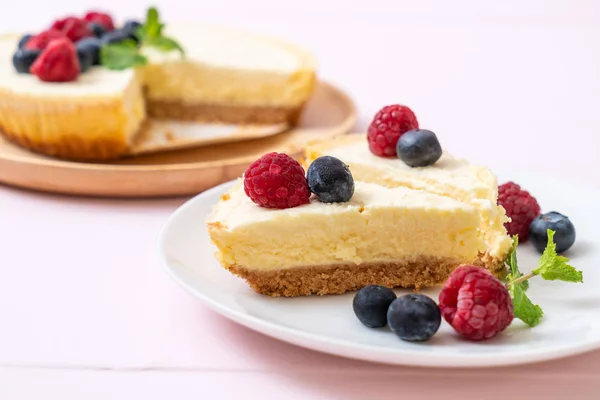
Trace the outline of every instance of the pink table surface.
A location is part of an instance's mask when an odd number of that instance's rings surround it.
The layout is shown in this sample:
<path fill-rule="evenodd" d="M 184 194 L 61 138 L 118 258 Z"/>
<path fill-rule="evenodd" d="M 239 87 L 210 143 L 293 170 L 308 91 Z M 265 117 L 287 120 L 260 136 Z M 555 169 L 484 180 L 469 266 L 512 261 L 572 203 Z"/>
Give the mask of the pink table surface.
<path fill-rule="evenodd" d="M 497 398 L 535 396 L 550 398 L 597 398 L 600 351 L 535 365 L 476 370 L 428 369 L 376 365 L 320 354 L 267 338 L 224 319 L 176 286 L 161 269 L 157 254 L 157 238 L 168 217 L 185 199 L 151 200 L 100 200 L 36 193 L 0 186 L 0 399 L 25 398 L 121 398 L 126 392 L 140 398 L 218 398 L 379 399 Z M 281 2 L 257 1 L 250 6 L 232 0 L 204 5 L 159 6 L 168 16 L 241 25 L 289 37 L 313 49 L 320 60 L 320 76 L 344 87 L 355 99 L 360 111 L 359 130 L 364 129 L 373 113 L 384 104 L 403 101 L 415 110 L 423 126 L 436 130 L 447 150 L 493 168 L 525 169 L 600 188 L 597 164 L 600 124 L 600 56 L 598 51 L 600 4 L 590 1 L 529 1 L 525 6 L 516 0 L 485 6 L 476 1 L 434 2 L 371 1 L 360 10 L 341 2 L 304 2 L 290 11 Z M 0 26 L 19 27 L 38 22 L 57 13 L 44 6 L 27 21 L 17 22 L 28 6 L 16 3 L 15 10 L 0 14 Z M 104 2 L 106 8 L 121 9 L 123 15 L 132 15 L 147 4 L 141 0 L 122 5 L 113 0 Z M 81 2 L 58 1 L 53 10 L 85 9 Z"/>

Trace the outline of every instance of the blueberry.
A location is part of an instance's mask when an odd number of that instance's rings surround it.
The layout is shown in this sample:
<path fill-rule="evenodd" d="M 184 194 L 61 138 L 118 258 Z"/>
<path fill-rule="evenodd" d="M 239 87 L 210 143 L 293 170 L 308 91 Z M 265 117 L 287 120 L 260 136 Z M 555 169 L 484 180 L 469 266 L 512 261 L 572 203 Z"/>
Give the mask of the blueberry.
<path fill-rule="evenodd" d="M 390 289 L 382 286 L 374 285 L 370 285 L 364 287 L 357 292 L 353 301 L 353 307 L 356 317 L 366 326 L 372 328 L 384 327 L 387 323 L 387 316 L 388 308 L 392 302 L 396 299 L 395 293 Z"/>
<path fill-rule="evenodd" d="M 30 68 L 41 52 L 40 50 L 30 49 L 20 49 L 15 52 L 12 59 L 15 69 L 20 73 L 29 73 Z"/>
<path fill-rule="evenodd" d="M 98 65 L 100 61 L 100 50 L 102 43 L 100 39 L 93 37 L 89 37 L 79 40 L 76 44 L 76 48 L 78 53 L 83 52 L 90 54 L 92 61 L 92 65 Z"/>
<path fill-rule="evenodd" d="M 28 41 L 33 35 L 29 34 L 25 34 L 19 39 L 18 44 L 18 49 L 23 49 L 26 44 Z"/>
<path fill-rule="evenodd" d="M 101 39 L 103 44 L 110 44 L 117 43 L 121 42 L 125 40 L 132 40 L 138 43 L 139 41 L 133 33 L 122 30 L 113 30 L 115 31 L 108 32 L 104 35 L 103 35 Z"/>
<path fill-rule="evenodd" d="M 93 22 L 88 25 L 94 36 L 99 38 L 103 36 L 103 35 L 107 33 L 107 29 L 101 24 Z"/>
<path fill-rule="evenodd" d="M 429 339 L 436 333 L 440 326 L 441 322 L 441 315 L 440 310 L 436 303 L 428 296 L 416 294 L 409 294 L 399 297 L 390 304 L 387 314 L 387 322 L 393 332 L 402 339 L 408 341 L 425 341 Z"/>
<path fill-rule="evenodd" d="M 78 59 L 80 66 L 80 71 L 81 73 L 85 73 L 93 64 L 94 60 L 94 55 L 90 52 L 77 47 L 77 53 Z"/>
<path fill-rule="evenodd" d="M 537 250 L 541 253 L 545 250 L 548 239 L 547 230 L 549 229 L 555 232 L 553 239 L 556 245 L 556 250 L 558 254 L 566 251 L 574 244 L 576 237 L 575 227 L 568 217 L 554 211 L 545 214 L 539 215 L 533 220 L 529 227 L 529 239 Z"/>
<path fill-rule="evenodd" d="M 432 165 L 439 160 L 442 154 L 442 150 L 439 142 L 435 134 L 428 130 L 416 129 L 404 133 L 397 142 L 397 151 L 398 157 L 408 165 L 412 167 L 422 167 Z"/>
<path fill-rule="evenodd" d="M 123 26 L 122 29 L 123 31 L 135 34 L 137 29 L 138 28 L 142 25 L 139 21 L 133 20 L 127 20 Z"/>
<path fill-rule="evenodd" d="M 313 161 L 309 167 L 307 173 L 307 178 L 310 191 L 318 196 L 321 201 L 326 203 L 339 202 L 346 202 L 350 200 L 354 193 L 354 179 L 347 165 L 337 158 L 329 156 L 322 156 Z"/>

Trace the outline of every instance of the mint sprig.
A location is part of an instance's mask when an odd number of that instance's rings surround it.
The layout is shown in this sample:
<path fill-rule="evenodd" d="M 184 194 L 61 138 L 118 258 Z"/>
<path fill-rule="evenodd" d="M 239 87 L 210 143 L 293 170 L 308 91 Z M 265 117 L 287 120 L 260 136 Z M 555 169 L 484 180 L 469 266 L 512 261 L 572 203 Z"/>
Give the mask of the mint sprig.
<path fill-rule="evenodd" d="M 140 53 L 134 40 L 126 40 L 121 42 L 102 46 L 100 50 L 100 56 L 101 64 L 106 67 L 113 70 L 124 70 L 136 66 L 148 64 L 147 58 Z"/>
<path fill-rule="evenodd" d="M 120 70 L 147 64 L 148 60 L 146 56 L 141 53 L 141 49 L 145 47 L 152 47 L 164 52 L 176 50 L 185 55 L 184 48 L 174 39 L 163 35 L 164 23 L 160 22 L 160 17 L 158 11 L 155 7 L 150 7 L 147 11 L 145 23 L 137 28 L 135 34 L 140 42 L 138 46 L 133 40 L 127 40 L 120 42 L 103 45 L 100 51 L 100 63 L 109 69 Z"/>
<path fill-rule="evenodd" d="M 510 253 L 507 260 L 511 272 L 508 274 L 506 286 L 509 291 L 512 300 L 514 312 L 514 316 L 522 321 L 531 327 L 538 325 L 543 317 L 543 311 L 541 307 L 533 303 L 525 293 L 528 287 L 528 280 L 533 277 L 538 275 L 547 280 L 559 280 L 569 282 L 583 282 L 583 274 L 567 263 L 570 261 L 566 257 L 557 255 L 556 250 L 556 245 L 553 239 L 555 232 L 547 229 L 548 239 L 547 246 L 539 260 L 538 267 L 529 274 L 525 275 L 519 271 L 517 263 L 516 250 L 518 242 L 518 238 L 513 238 L 513 248 Z"/>

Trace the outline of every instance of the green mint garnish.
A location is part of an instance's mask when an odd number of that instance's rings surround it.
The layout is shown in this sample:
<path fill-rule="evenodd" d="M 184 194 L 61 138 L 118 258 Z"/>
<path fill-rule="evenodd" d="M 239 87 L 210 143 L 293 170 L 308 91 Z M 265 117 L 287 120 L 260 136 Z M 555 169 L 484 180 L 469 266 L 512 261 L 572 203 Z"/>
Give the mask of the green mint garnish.
<path fill-rule="evenodd" d="M 556 245 L 553 239 L 555 232 L 548 229 L 548 241 L 547 246 L 540 259 L 537 268 L 527 275 L 523 275 L 519 270 L 517 265 L 516 250 L 518 242 L 518 238 L 513 238 L 513 248 L 507 260 L 507 262 L 510 268 L 510 272 L 507 277 L 507 287 L 512 299 L 515 317 L 521 320 L 531 327 L 538 325 L 543 315 L 543 311 L 540 306 L 533 303 L 528 297 L 525 292 L 528 287 L 528 279 L 538 275 L 547 280 L 559 280 L 569 282 L 583 282 L 583 277 L 582 272 L 577 270 L 567 263 L 569 260 L 565 257 L 557 255 L 556 250 Z"/>
<path fill-rule="evenodd" d="M 569 259 L 565 257 L 557 255 L 556 250 L 556 245 L 553 239 L 555 232 L 551 230 L 547 230 L 548 239 L 548 243 L 546 248 L 540 259 L 538 267 L 533 272 L 534 274 L 539 275 L 546 280 L 559 280 L 569 282 L 583 282 L 582 272 L 577 270 L 572 266 L 568 264 Z"/>
<path fill-rule="evenodd" d="M 102 65 L 114 70 L 121 70 L 140 65 L 145 65 L 148 61 L 146 57 L 140 54 L 135 41 L 131 40 L 126 40 L 121 42 L 108 45 L 102 46 L 100 50 L 100 59 Z"/>
<path fill-rule="evenodd" d="M 102 65 L 110 69 L 120 70 L 147 64 L 149 60 L 139 51 L 144 47 L 153 47 L 163 52 L 177 50 L 184 56 L 184 50 L 177 41 L 162 34 L 165 25 L 160 22 L 159 14 L 156 8 L 152 7 L 147 10 L 146 20 L 144 24 L 137 29 L 135 34 L 140 42 L 138 46 L 133 40 L 128 40 L 117 43 L 108 44 L 103 46 L 100 51 L 100 61 Z"/>

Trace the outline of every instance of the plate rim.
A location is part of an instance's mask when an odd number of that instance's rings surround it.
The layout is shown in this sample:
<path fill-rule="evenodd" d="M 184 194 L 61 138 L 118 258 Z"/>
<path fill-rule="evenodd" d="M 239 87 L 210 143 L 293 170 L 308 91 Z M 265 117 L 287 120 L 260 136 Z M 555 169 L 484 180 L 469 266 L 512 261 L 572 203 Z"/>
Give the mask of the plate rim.
<path fill-rule="evenodd" d="M 342 339 L 335 340 L 316 334 L 280 325 L 230 308 L 191 286 L 169 265 L 166 249 L 166 240 L 173 222 L 202 199 L 216 193 L 221 194 L 237 181 L 231 180 L 196 195 L 182 204 L 169 216 L 160 233 L 158 243 L 158 254 L 162 268 L 174 281 L 192 295 L 199 299 L 215 312 L 245 327 L 278 340 L 323 353 L 339 356 L 346 358 L 389 365 L 441 368 L 459 368 L 464 369 L 480 367 L 489 368 L 537 363 L 585 353 L 600 348 L 600 336 L 581 345 L 576 342 L 568 342 L 552 351 L 545 348 L 536 349 L 525 353 L 505 355 L 499 352 L 492 356 L 488 353 L 463 354 L 457 363 L 456 354 L 438 354 L 430 355 L 408 349 L 400 350 L 391 347 L 387 352 L 380 346 L 356 343 Z M 391 360 L 394 355 L 399 360 Z M 342 348 L 349 351 L 344 352 Z"/>

